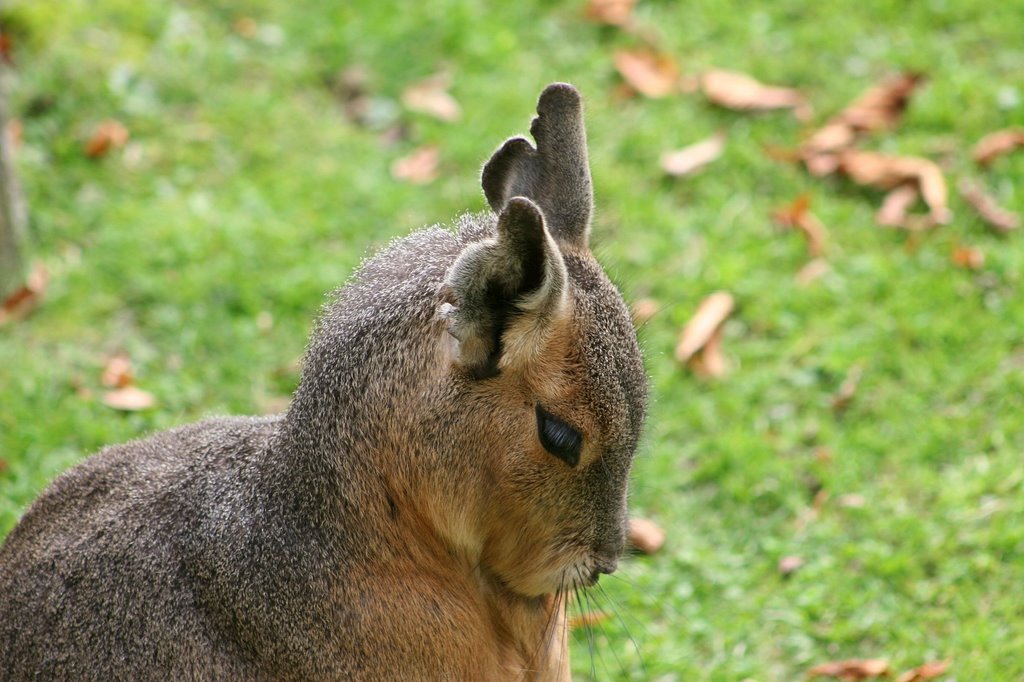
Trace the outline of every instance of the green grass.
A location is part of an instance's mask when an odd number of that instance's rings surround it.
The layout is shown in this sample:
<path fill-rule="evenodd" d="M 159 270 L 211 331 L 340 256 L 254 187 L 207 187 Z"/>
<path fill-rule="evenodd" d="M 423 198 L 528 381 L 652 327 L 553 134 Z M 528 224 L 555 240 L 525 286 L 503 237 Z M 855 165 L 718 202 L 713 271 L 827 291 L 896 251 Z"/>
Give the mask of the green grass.
<path fill-rule="evenodd" d="M 585 93 L 598 209 L 593 240 L 605 265 L 630 299 L 652 295 L 664 308 L 641 332 L 654 391 L 647 436 L 635 468 L 633 509 L 665 527 L 669 541 L 658 556 L 631 560 L 603 588 L 622 616 L 592 633 L 597 679 L 793 680 L 817 662 L 844 657 L 887 657 L 898 671 L 934 658 L 953 658 L 951 676 L 963 681 L 1024 679 L 1024 323 L 1024 235 L 993 236 L 955 195 L 955 220 L 907 248 L 907 236 L 872 225 L 880 194 L 768 159 L 763 144 L 794 144 L 804 130 L 786 113 L 752 116 L 715 109 L 697 95 L 619 102 L 610 53 L 636 39 L 583 21 L 578 2 L 443 0 L 392 7 L 384 3 L 19 0 L 4 11 L 18 45 L 11 106 L 25 126 L 18 164 L 32 210 L 32 251 L 53 275 L 45 304 L 30 319 L 0 330 L 0 532 L 4 534 L 51 477 L 102 446 L 212 414 L 265 412 L 297 382 L 295 363 L 324 294 L 345 280 L 364 255 L 394 236 L 484 206 L 478 183 L 479 166 L 504 136 L 525 130 L 538 92 L 548 81 L 571 80 Z M 948 178 L 979 174 L 969 161 L 969 147 L 986 132 L 1024 122 L 1024 2 L 852 0 L 829 3 L 666 2 L 641 0 L 635 15 L 689 74 L 714 65 L 805 90 L 822 121 L 880 76 L 904 67 L 930 75 L 898 130 L 869 139 L 868 148 L 925 156 L 952 147 Z M 705 294 L 731 290 L 740 308 L 726 328 L 726 350 L 736 369 L 722 381 L 702 381 L 676 366 L 671 354 L 677 333 Z M 800 236 L 775 229 L 770 213 L 804 191 L 830 232 L 830 273 L 807 288 L 792 279 L 807 257 Z M 409 137 L 392 145 L 346 120 L 327 83 L 351 64 L 367 68 L 383 125 L 401 119 Z M 120 349 L 132 356 L 141 386 L 159 397 L 159 408 L 138 414 L 115 413 L 96 398 L 105 357 Z M 402 112 L 397 100 L 405 84 L 445 68 L 466 115 L 456 125 Z M 658 156 L 722 129 L 730 133 L 726 155 L 698 176 L 670 183 L 659 173 Z M 442 177 L 425 188 L 396 182 L 388 170 L 393 160 L 426 143 L 441 145 Z M 1024 212 L 1024 153 L 1000 159 L 983 177 L 1006 207 Z M 94 125 L 107 117 L 123 121 L 133 133 L 129 147 L 97 162 L 80 151 Z M 830 399 L 855 364 L 864 374 L 849 410 L 834 414 Z M 949 255 L 958 243 L 982 249 L 987 261 L 980 272 L 956 268 Z M 578 633 L 573 666 L 580 680 L 593 676 L 586 635 Z M 787 554 L 804 558 L 804 568 L 784 579 L 775 566 Z M 800 522 L 818 489 L 830 495 L 816 519 Z M 262 27 L 254 38 L 241 37 L 233 25 L 246 16 Z M 840 506 L 843 494 L 862 495 L 863 507 Z"/>

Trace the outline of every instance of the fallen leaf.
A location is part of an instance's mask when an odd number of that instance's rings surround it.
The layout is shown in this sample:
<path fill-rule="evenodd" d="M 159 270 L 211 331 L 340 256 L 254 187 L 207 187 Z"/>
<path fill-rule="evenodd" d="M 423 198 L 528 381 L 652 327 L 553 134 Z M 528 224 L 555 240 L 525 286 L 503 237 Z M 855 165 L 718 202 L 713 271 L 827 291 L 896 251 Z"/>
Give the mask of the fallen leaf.
<path fill-rule="evenodd" d="M 941 169 L 933 162 L 927 159 L 916 157 L 902 157 L 852 149 L 845 149 L 838 154 L 839 169 L 853 181 L 858 184 L 890 189 L 906 183 L 915 183 L 929 209 L 929 220 L 932 225 L 948 223 L 952 217 L 947 204 L 947 186 Z"/>
<path fill-rule="evenodd" d="M 725 147 L 726 135 L 720 132 L 708 138 L 679 150 L 663 154 L 660 161 L 661 168 L 670 176 L 677 177 L 688 175 L 704 167 L 720 157 Z"/>
<path fill-rule="evenodd" d="M 958 184 L 958 190 L 967 203 L 973 208 L 984 221 L 998 232 L 1004 234 L 1018 228 L 1021 221 L 1019 215 L 999 206 L 994 197 L 988 194 L 980 183 L 963 178 Z"/>
<path fill-rule="evenodd" d="M 23 285 L 6 297 L 0 306 L 0 325 L 24 318 L 38 306 L 45 292 L 49 279 L 49 273 L 42 264 L 35 264 L 31 270 Z"/>
<path fill-rule="evenodd" d="M 14 51 L 14 42 L 11 33 L 6 30 L 0 29 L 0 58 L 5 63 L 12 66 L 14 65 L 13 55 Z"/>
<path fill-rule="evenodd" d="M 897 678 L 896 682 L 924 682 L 944 674 L 950 666 L 951 662 L 950 660 L 927 662 L 913 669 L 907 671 L 903 673 Z"/>
<path fill-rule="evenodd" d="M 123 354 L 116 354 L 108 358 L 101 375 L 101 384 L 109 388 L 124 388 L 134 384 L 134 378 L 133 367 L 130 358 Z"/>
<path fill-rule="evenodd" d="M 830 269 L 828 262 L 821 258 L 817 258 L 810 261 L 801 268 L 795 276 L 796 283 L 802 286 L 807 286 L 827 273 Z"/>
<path fill-rule="evenodd" d="M 788 108 L 792 109 L 799 120 L 807 120 L 811 114 L 810 107 L 805 97 L 798 91 L 792 88 L 766 85 L 746 74 L 718 69 L 703 73 L 700 80 L 703 93 L 712 103 L 725 108 L 743 111 L 761 111 Z"/>
<path fill-rule="evenodd" d="M 813 133 L 800 147 L 805 164 L 811 174 L 820 177 L 834 172 L 839 167 L 835 153 L 851 147 L 860 135 L 894 127 L 899 122 L 913 92 L 924 79 L 921 73 L 905 72 L 890 76 L 865 91 L 837 115 L 828 120 L 825 125 Z"/>
<path fill-rule="evenodd" d="M 825 676 L 838 678 L 844 680 L 853 681 L 889 675 L 890 667 L 888 661 L 884 659 L 851 659 L 849 660 L 837 661 L 820 664 L 810 669 L 807 675 L 814 676 Z"/>
<path fill-rule="evenodd" d="M 109 407 L 123 411 L 138 411 L 147 409 L 153 407 L 156 403 L 154 396 L 150 393 L 134 386 L 125 386 L 127 387 L 105 392 L 103 395 L 102 402 Z"/>
<path fill-rule="evenodd" d="M 903 72 L 886 77 L 879 83 L 870 87 L 842 111 L 834 120 L 839 120 L 859 131 L 872 132 L 893 127 L 897 125 L 906 109 L 911 95 L 924 80 L 923 74 L 915 72 Z"/>
<path fill-rule="evenodd" d="M 803 148 L 818 154 L 837 151 L 849 147 L 856 141 L 857 135 L 856 130 L 843 120 L 832 120 L 819 129 L 804 143 Z"/>
<path fill-rule="evenodd" d="M 805 562 L 801 557 L 795 556 L 785 556 L 778 561 L 778 571 L 784 576 L 789 576 L 801 568 Z"/>
<path fill-rule="evenodd" d="M 410 154 L 395 161 L 391 167 L 391 173 L 395 179 L 416 184 L 428 184 L 438 177 L 439 149 L 435 144 L 416 149 Z"/>
<path fill-rule="evenodd" d="M 128 140 L 130 135 L 128 129 L 118 121 L 111 119 L 99 124 L 85 145 L 84 150 L 87 156 L 91 158 L 99 158 L 104 156 L 112 150 L 123 146 Z"/>
<path fill-rule="evenodd" d="M 590 611 L 569 617 L 567 622 L 570 630 L 574 630 L 583 627 L 588 628 L 601 623 L 605 621 L 609 618 L 608 614 L 602 611 Z"/>
<path fill-rule="evenodd" d="M 456 122 L 461 116 L 462 112 L 460 105 L 448 91 L 451 85 L 451 78 L 448 74 L 440 73 L 415 82 L 406 88 L 402 93 L 401 100 L 404 106 L 409 110 L 426 114 L 444 122 Z"/>
<path fill-rule="evenodd" d="M 644 298 L 636 301 L 632 307 L 632 318 L 635 326 L 640 327 L 656 315 L 660 308 L 658 303 L 654 300 L 649 298 Z"/>
<path fill-rule="evenodd" d="M 862 376 L 863 370 L 861 364 L 856 364 L 849 369 L 837 392 L 833 397 L 832 402 L 832 410 L 837 413 L 841 413 L 847 409 L 854 398 Z"/>
<path fill-rule="evenodd" d="M 808 194 L 804 193 L 797 197 L 791 204 L 776 211 L 773 216 L 776 221 L 783 226 L 799 230 L 805 237 L 811 258 L 818 258 L 823 255 L 827 238 L 827 233 L 825 227 L 815 215 L 809 210 L 810 198 Z"/>
<path fill-rule="evenodd" d="M 24 140 L 24 133 L 22 119 L 12 118 L 7 121 L 6 131 L 7 139 L 11 149 L 16 149 L 22 145 Z"/>
<path fill-rule="evenodd" d="M 631 14 L 637 0 L 589 0 L 585 9 L 586 18 L 596 23 L 614 26 L 627 26 L 631 21 Z"/>
<path fill-rule="evenodd" d="M 867 502 L 866 498 L 862 495 L 854 493 L 837 496 L 836 500 L 838 505 L 845 508 L 862 508 L 866 506 Z"/>
<path fill-rule="evenodd" d="M 698 376 L 710 378 L 721 378 L 729 373 L 729 364 L 724 352 L 721 327 L 717 327 L 700 352 L 691 357 L 687 365 Z"/>
<path fill-rule="evenodd" d="M 985 136 L 975 145 L 972 151 L 972 158 L 980 165 L 985 166 L 991 164 L 997 157 L 1024 145 L 1024 128 L 1011 128 L 996 131 Z"/>
<path fill-rule="evenodd" d="M 887 193 L 879 209 L 875 215 L 875 220 L 878 225 L 889 227 L 907 227 L 909 211 L 919 197 L 918 189 L 914 183 L 905 183 L 896 187 Z"/>
<path fill-rule="evenodd" d="M 613 55 L 614 66 L 626 82 L 632 89 L 647 97 L 654 98 L 664 97 L 679 90 L 679 69 L 674 60 L 667 55 L 644 49 L 618 50 Z"/>
<path fill-rule="evenodd" d="M 630 518 L 628 532 L 628 543 L 640 552 L 649 555 L 653 554 L 660 550 L 665 540 L 665 533 L 658 525 L 648 519 L 636 518 Z"/>
<path fill-rule="evenodd" d="M 257 36 L 259 27 L 256 21 L 252 18 L 248 16 L 239 16 L 233 23 L 233 28 L 235 32 L 244 38 L 248 39 L 252 39 Z"/>
<path fill-rule="evenodd" d="M 984 267 L 985 260 L 984 253 L 978 248 L 966 246 L 955 246 L 951 255 L 952 262 L 959 267 L 972 270 L 977 270 Z"/>
<path fill-rule="evenodd" d="M 685 363 L 705 346 L 732 311 L 735 303 L 733 298 L 728 292 L 720 291 L 712 294 L 703 300 L 697 311 L 684 328 L 681 334 L 680 339 L 675 350 L 675 358 L 681 363 Z"/>

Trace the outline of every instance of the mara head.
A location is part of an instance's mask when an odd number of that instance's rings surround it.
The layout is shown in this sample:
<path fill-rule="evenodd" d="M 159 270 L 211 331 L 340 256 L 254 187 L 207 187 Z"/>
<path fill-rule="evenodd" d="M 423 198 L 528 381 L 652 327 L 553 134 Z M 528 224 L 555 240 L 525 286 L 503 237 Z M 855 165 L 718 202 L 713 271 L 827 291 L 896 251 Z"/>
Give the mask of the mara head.
<path fill-rule="evenodd" d="M 482 568 L 517 593 L 531 596 L 590 583 L 615 569 L 625 540 L 627 480 L 645 414 L 646 380 L 633 326 L 622 298 L 589 251 L 592 194 L 580 95 L 568 84 L 554 84 L 542 92 L 531 130 L 537 146 L 520 137 L 507 140 L 485 166 L 481 180 L 486 197 L 497 218 L 495 228 L 465 246 L 445 276 L 442 316 L 448 321 L 451 410 L 443 410 L 454 428 L 448 437 L 460 444 L 458 456 L 476 460 L 485 497 L 476 504 L 483 523 L 476 525 Z"/>
<path fill-rule="evenodd" d="M 624 544 L 628 476 L 644 419 L 647 385 L 635 332 L 623 299 L 591 254 L 589 246 L 592 198 L 581 98 L 572 86 L 554 83 L 541 94 L 531 130 L 536 146 L 520 136 L 506 141 L 483 168 L 482 185 L 493 214 L 463 217 L 458 235 L 441 230 L 415 233 L 369 261 L 324 315 L 309 351 L 303 380 L 288 419 L 313 424 L 324 422 L 309 412 L 344 411 L 339 431 L 351 444 L 352 424 L 371 447 L 375 480 L 385 480 L 393 512 L 421 518 L 445 544 L 501 587 L 528 598 L 593 583 L 600 574 L 614 571 Z M 323 377 L 348 376 L 343 385 L 325 385 Z"/>

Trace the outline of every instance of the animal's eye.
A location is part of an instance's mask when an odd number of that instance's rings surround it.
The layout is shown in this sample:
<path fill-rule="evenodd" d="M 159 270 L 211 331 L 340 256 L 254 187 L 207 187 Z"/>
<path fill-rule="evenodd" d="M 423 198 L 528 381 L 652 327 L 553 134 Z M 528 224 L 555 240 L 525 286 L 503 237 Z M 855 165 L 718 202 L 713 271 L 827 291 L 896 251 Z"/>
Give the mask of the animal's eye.
<path fill-rule="evenodd" d="M 578 464 L 582 445 L 582 438 L 579 432 L 561 420 L 548 413 L 538 405 L 536 411 L 539 437 L 542 445 L 548 452 L 573 467 Z"/>

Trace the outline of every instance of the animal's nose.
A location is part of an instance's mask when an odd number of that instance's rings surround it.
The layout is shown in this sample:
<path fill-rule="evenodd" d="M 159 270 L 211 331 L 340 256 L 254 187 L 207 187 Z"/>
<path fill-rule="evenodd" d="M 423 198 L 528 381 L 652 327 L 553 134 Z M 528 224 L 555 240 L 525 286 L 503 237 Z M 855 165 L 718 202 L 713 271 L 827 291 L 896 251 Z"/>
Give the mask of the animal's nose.
<path fill-rule="evenodd" d="M 591 577 L 592 582 L 596 583 L 601 574 L 613 574 L 617 568 L 618 562 L 618 557 L 616 553 L 615 555 L 598 555 L 595 559 L 594 566 Z"/>

